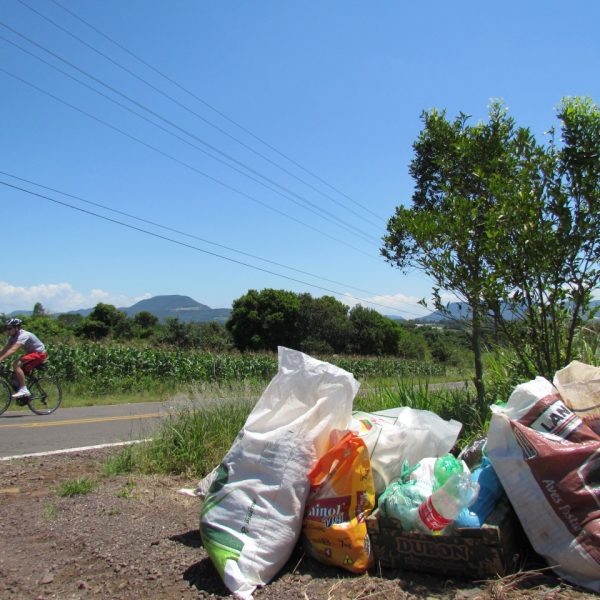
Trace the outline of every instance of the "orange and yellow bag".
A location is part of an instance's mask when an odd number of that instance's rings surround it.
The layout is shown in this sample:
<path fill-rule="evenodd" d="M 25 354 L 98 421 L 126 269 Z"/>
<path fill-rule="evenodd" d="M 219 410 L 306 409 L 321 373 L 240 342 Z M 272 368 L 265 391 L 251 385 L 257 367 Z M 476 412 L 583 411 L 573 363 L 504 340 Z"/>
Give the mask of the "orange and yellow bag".
<path fill-rule="evenodd" d="M 365 520 L 374 508 L 375 493 L 368 450 L 363 440 L 356 433 L 334 431 L 331 436 L 332 446 L 315 465 L 308 475 L 311 487 L 306 506 L 303 523 L 303 544 L 307 553 L 323 563 L 341 567 L 353 572 L 363 572 L 371 566 L 372 562 L 371 550 Z"/>

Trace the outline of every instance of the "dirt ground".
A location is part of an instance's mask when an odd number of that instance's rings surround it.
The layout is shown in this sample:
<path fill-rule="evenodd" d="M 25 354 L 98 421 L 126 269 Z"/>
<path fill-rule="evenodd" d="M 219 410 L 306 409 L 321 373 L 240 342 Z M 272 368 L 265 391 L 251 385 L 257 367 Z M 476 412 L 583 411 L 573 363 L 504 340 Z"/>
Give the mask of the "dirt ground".
<path fill-rule="evenodd" d="M 200 501 L 175 493 L 180 487 L 194 487 L 196 482 L 173 477 L 101 477 L 100 466 L 107 454 L 106 450 L 0 462 L 0 600 L 50 600 L 108 599 L 131 600 L 225 598 L 229 595 L 202 546 L 198 530 Z M 300 548 L 296 548 L 287 564 L 275 580 L 255 593 L 255 599 L 357 599 L 373 598 L 430 600 L 444 598 L 460 600 L 519 598 L 581 600 L 599 597 L 565 584 L 548 572 L 479 582 L 455 581 L 423 574 L 374 568 L 373 572 L 359 576 L 324 566 L 305 556 Z M 60 483 L 82 477 L 97 481 L 95 489 L 87 495 L 60 498 L 56 491 Z"/>

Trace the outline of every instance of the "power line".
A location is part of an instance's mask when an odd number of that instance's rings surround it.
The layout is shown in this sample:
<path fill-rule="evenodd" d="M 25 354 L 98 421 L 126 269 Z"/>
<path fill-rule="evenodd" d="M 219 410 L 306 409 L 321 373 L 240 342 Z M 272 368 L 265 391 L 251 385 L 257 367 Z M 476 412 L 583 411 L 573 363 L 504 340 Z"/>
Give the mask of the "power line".
<path fill-rule="evenodd" d="M 124 71 L 195 116 L 224 135 L 235 141 L 247 149 L 323 196 L 364 220 L 374 223 L 354 211 L 344 204 L 320 190 L 256 150 L 228 132 L 188 107 L 116 61 L 64 27 L 32 7 L 22 0 L 17 0 L 24 6 L 62 31 Z M 89 27 L 162 77 L 200 102 L 290 162 L 354 203 L 365 211 L 379 219 L 381 218 L 366 207 L 337 189 L 316 175 L 312 173 L 245 128 L 240 125 L 142 59 L 58 2 L 53 2 L 59 7 Z M 379 228 L 379 224 L 375 224 Z"/>
<path fill-rule="evenodd" d="M 321 286 L 288 276 L 216 253 L 142 228 L 118 220 L 56 199 L 9 183 L 5 181 L 0 181 L 1 185 L 47 200 L 54 203 L 95 217 L 150 236 L 166 241 L 234 263 L 252 269 L 317 289 L 342 297 L 348 297 L 342 292 Z M 394 310 L 398 312 L 409 312 L 359 297 L 353 297 L 355 300 L 390 310 Z"/>
<path fill-rule="evenodd" d="M 292 216 L 285 212 L 273 207 L 257 198 L 230 185 L 217 178 L 210 175 L 197 168 L 142 140 L 66 101 L 13 73 L 12 73 L 1 67 L 0 71 L 11 77 L 48 96 L 70 108 L 138 143 L 203 176 L 229 190 L 265 207 L 266 208 L 302 225 L 352 249 L 374 260 L 374 256 L 362 250 Z"/>
<path fill-rule="evenodd" d="M 0 174 L 4 175 L 49 191 L 57 193 L 62 195 L 111 212 L 175 233 L 218 247 L 293 271 L 332 283 L 350 288 L 373 295 L 378 295 L 377 293 L 345 283 L 330 279 L 299 269 L 268 259 L 239 250 L 226 245 L 208 240 L 199 236 L 182 231 L 135 215 L 127 212 L 112 208 L 103 204 L 86 199 L 80 196 L 74 195 L 7 172 L 0 170 Z"/>
<path fill-rule="evenodd" d="M 167 129 L 148 119 L 119 102 L 88 85 L 3 36 L 0 37 L 20 50 L 26 53 L 100 95 L 180 140 L 203 152 L 204 154 L 283 197 L 295 203 L 321 217 L 331 222 L 336 221 L 336 225 L 345 229 L 350 232 L 372 241 L 377 239 L 345 221 L 339 217 L 324 209 L 315 205 L 314 203 L 224 152 L 192 133 L 172 122 L 141 103 L 123 93 L 114 87 L 98 78 L 35 41 L 0 20 L 3 27 L 67 65 L 138 107 L 171 126 L 194 139 L 227 159 L 297 198 L 306 204 L 302 204 L 252 176 L 213 155 Z M 322 216 L 319 211 L 323 212 L 327 217 Z"/>

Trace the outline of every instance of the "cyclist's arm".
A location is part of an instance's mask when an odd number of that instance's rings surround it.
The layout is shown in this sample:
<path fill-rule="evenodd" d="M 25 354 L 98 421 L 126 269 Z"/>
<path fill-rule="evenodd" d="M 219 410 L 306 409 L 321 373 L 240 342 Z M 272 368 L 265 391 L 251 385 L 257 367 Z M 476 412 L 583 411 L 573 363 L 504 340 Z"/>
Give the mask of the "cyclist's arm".
<path fill-rule="evenodd" d="M 0 352 L 0 362 L 4 360 L 12 355 L 18 351 L 22 345 L 18 342 L 16 342 L 11 345 L 7 344 Z"/>

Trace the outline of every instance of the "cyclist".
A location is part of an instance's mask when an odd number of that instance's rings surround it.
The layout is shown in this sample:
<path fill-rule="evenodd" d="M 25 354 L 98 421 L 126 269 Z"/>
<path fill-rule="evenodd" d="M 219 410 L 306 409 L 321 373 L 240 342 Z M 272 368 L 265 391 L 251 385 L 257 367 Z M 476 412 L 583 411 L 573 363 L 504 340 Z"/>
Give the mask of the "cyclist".
<path fill-rule="evenodd" d="M 21 319 L 15 318 L 11 318 L 6 321 L 5 326 L 5 330 L 9 337 L 7 343 L 0 352 L 0 362 L 1 362 L 23 348 L 26 353 L 16 360 L 13 367 L 16 380 L 20 388 L 11 396 L 14 399 L 31 396 L 25 384 L 25 375 L 30 373 L 33 369 L 46 361 L 45 345 L 34 334 L 23 329 Z"/>

